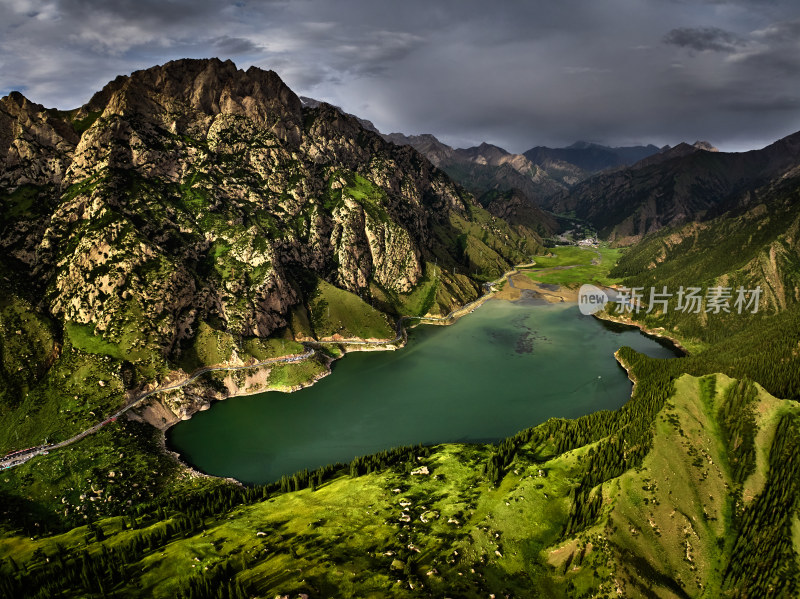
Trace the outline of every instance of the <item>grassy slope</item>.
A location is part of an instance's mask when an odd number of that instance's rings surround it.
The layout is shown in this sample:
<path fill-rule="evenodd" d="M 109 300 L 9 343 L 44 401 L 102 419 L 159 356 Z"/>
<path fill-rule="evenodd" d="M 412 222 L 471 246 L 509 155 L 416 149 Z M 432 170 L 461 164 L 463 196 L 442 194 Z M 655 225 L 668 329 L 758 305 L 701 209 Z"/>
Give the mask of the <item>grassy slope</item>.
<path fill-rule="evenodd" d="M 64 440 L 93 425 L 123 405 L 123 391 L 120 373 L 120 362 L 108 356 L 101 356 L 77 350 L 66 340 L 59 356 L 37 385 L 23 396 L 18 407 L 4 415 L 3 425 L 0 429 L 0 453 L 31 446 L 42 443 L 48 438 L 50 442 Z"/>
<path fill-rule="evenodd" d="M 135 505 L 148 501 L 163 491 L 167 482 L 177 490 L 179 481 L 187 476 L 179 472 L 177 463 L 166 458 L 158 449 L 157 432 L 148 425 L 121 420 L 102 429 L 97 433 L 67 448 L 37 458 L 13 469 L 0 473 L 0 512 L 3 522 L 10 522 L 17 526 L 33 524 L 32 529 L 37 531 L 56 530 L 110 514 L 119 512 L 119 505 L 128 505 L 129 500 Z"/>
<path fill-rule="evenodd" d="M 758 316 L 751 318 L 735 314 L 719 314 L 710 319 L 682 313 L 674 309 L 663 315 L 659 309 L 648 315 L 641 314 L 635 317 L 651 328 L 664 327 L 696 342 L 716 342 L 751 328 L 754 320 L 777 311 L 790 309 L 800 300 L 800 254 L 798 250 L 798 233 L 800 225 L 800 186 L 797 179 L 791 179 L 752 193 L 749 208 L 736 210 L 709 221 L 668 228 L 647 237 L 639 244 L 626 251 L 611 275 L 622 278 L 628 287 L 667 287 L 669 292 L 676 293 L 681 286 L 706 288 L 714 286 L 751 289 L 760 286 L 762 290 Z"/>
<path fill-rule="evenodd" d="M 56 352 L 58 347 L 52 322 L 35 311 L 29 303 L 12 294 L 0 294 L 0 415 L 12 409 L 44 375 Z"/>
<path fill-rule="evenodd" d="M 735 382 L 724 375 L 712 375 L 703 379 L 685 375 L 676 381 L 675 393 L 656 418 L 652 448 L 640 466 L 604 484 L 604 513 L 599 523 L 552 551 L 549 562 L 563 571 L 569 554 L 580 545 L 593 544 L 586 565 L 569 564 L 567 576 L 581 593 L 597 587 L 597 570 L 612 577 L 613 584 L 606 589 L 630 597 L 719 597 L 722 593 L 724 572 L 731 558 L 731 547 L 736 536 L 733 515 L 738 506 L 750 506 L 754 497 L 762 491 L 768 473 L 767 458 L 780 416 L 800 413 L 798 403 L 778 400 L 759 387 L 757 399 L 759 454 L 756 470 L 744 482 L 744 502 L 739 505 L 741 489 L 733 479 L 729 455 L 720 428 L 718 413 L 725 401 L 724 391 Z M 715 379 L 716 391 L 708 389 L 708 379 Z"/>
<path fill-rule="evenodd" d="M 438 270 L 435 264 L 425 263 L 424 268 L 424 274 L 422 279 L 412 292 L 404 294 L 399 294 L 381 289 L 374 285 L 371 289 L 372 295 L 380 302 L 385 302 L 391 305 L 400 315 L 423 315 L 427 313 L 434 307 L 436 295 L 440 285 L 440 281 L 436 274 Z"/>
<path fill-rule="evenodd" d="M 681 586 L 690 596 L 702 596 L 706 587 L 719 590 L 722 546 L 717 541 L 726 537 L 732 507 L 727 489 L 732 483 L 726 466 L 725 451 L 714 416 L 717 398 L 701 397 L 697 379 L 685 376 L 676 382 L 675 395 L 656 420 L 653 448 L 639 470 L 626 473 L 608 489 L 615 502 L 608 519 L 613 531 L 610 538 L 618 558 L 616 580 L 630 595 L 642 593 L 642 588 L 652 584 L 653 574 L 638 561 L 643 558 L 657 571 L 661 582 L 659 592 L 668 595 Z"/>
<path fill-rule="evenodd" d="M 498 488 L 490 486 L 482 472 L 490 446 L 438 445 L 429 457 L 356 478 L 338 477 L 316 489 L 283 494 L 209 519 L 202 530 L 170 543 L 131 566 L 131 584 L 150 597 L 173 597 L 182 579 L 233 556 L 247 566 L 237 578 L 251 594 L 259 596 L 304 592 L 325 596 L 413 597 L 421 584 L 435 596 L 486 596 L 488 592 L 523 594 L 536 587 L 542 596 L 555 597 L 601 591 L 614 594 L 619 587 L 625 597 L 719 597 L 721 576 L 735 535 L 730 523 L 735 499 L 725 443 L 720 436 L 718 413 L 731 380 L 718 375 L 714 392 L 707 380 L 686 375 L 678 380 L 673 396 L 656 417 L 652 449 L 640 466 L 602 484 L 603 508 L 597 523 L 562 540 L 561 533 L 570 509 L 570 492 L 582 475 L 581 465 L 591 444 L 542 461 L 534 459 L 533 447 L 522 447 Z M 52 554 L 56 543 L 79 545 L 86 542 L 80 529 L 59 537 L 31 539 L 13 536 L 0 540 L 0 558 L 13 555 L 19 563 L 29 560 L 37 546 Z M 757 402 L 758 434 L 767 446 L 781 413 L 800 413 L 796 402 L 780 402 L 759 389 Z M 118 518 L 101 521 L 110 548 L 134 534 L 120 528 Z M 767 462 L 762 458 L 745 483 L 745 499 L 760 492 Z M 425 465 L 431 474 L 413 476 L 409 470 Z M 100 550 L 98 542 L 89 542 L 89 553 Z"/>
<path fill-rule="evenodd" d="M 111 342 L 101 335 L 96 333 L 93 325 L 75 323 L 68 320 L 65 324 L 65 332 L 74 347 L 85 352 L 98 355 L 107 355 L 119 360 L 134 361 L 147 358 L 147 352 L 143 350 L 135 350 L 134 346 L 139 337 L 139 331 L 133 331 L 129 326 L 127 333 L 120 342 Z"/>
<path fill-rule="evenodd" d="M 200 322 L 188 348 L 182 353 L 179 364 L 185 372 L 191 372 L 204 366 L 224 363 L 232 357 L 235 347 L 233 336 L 227 332 L 214 329 L 207 322 Z"/>
<path fill-rule="evenodd" d="M 302 386 L 315 379 L 327 372 L 327 365 L 320 359 L 314 358 L 301 362 L 289 364 L 276 365 L 271 368 L 268 381 L 271 386 L 278 390 L 291 390 L 298 386 Z"/>
<path fill-rule="evenodd" d="M 257 561 L 240 577 L 250 590 L 261 596 L 304 591 L 357 597 L 413 596 L 408 581 L 417 586 L 421 582 L 440 593 L 452 590 L 454 584 L 471 595 L 470 589 L 495 588 L 506 578 L 505 570 L 519 577 L 540 559 L 531 546 L 544 546 L 557 535 L 558 521 L 566 511 L 565 499 L 546 500 L 565 494 L 569 485 L 557 472 L 569 472 L 572 458 L 560 459 L 548 465 L 553 476 L 539 479 L 531 466 L 508 478 L 499 489 L 489 489 L 480 472 L 487 450 L 484 446 L 442 446 L 433 456 L 412 465 L 427 465 L 432 475 L 411 476 L 405 468 L 356 478 L 341 477 L 316 489 L 290 493 L 234 511 L 206 524 L 203 532 L 171 543 L 134 564 L 132 581 L 148 596 L 172 598 L 181 579 L 232 554 Z M 58 544 L 82 547 L 85 528 L 58 536 L 31 541 L 27 538 L 9 537 L 0 541 L 0 557 L 12 556 L 21 563 L 30 559 L 38 546 L 50 555 Z M 120 529 L 118 517 L 100 522 L 109 539 L 105 542 L 110 548 L 130 538 L 133 533 Z M 532 535 L 519 516 L 549 522 Z M 100 549 L 97 543 L 90 543 L 88 549 L 92 554 Z M 401 522 L 402 513 L 409 514 L 410 523 Z M 495 551 L 508 552 L 509 558 L 496 556 Z M 470 566 L 476 566 L 485 572 L 470 572 Z M 439 574 L 426 576 L 434 568 Z"/>
<path fill-rule="evenodd" d="M 317 279 L 315 287 L 311 293 L 308 302 L 311 324 L 318 339 L 339 335 L 344 338 L 367 338 L 390 339 L 395 336 L 394 328 L 390 323 L 386 316 L 353 293 L 337 288 L 321 279 Z"/>

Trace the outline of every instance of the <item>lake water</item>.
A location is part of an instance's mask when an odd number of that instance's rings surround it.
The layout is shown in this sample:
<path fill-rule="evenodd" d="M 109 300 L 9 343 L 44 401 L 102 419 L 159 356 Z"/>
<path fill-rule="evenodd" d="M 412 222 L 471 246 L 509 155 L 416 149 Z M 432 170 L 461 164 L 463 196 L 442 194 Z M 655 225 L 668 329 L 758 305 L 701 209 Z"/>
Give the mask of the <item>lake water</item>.
<path fill-rule="evenodd" d="M 243 482 L 266 483 L 305 468 L 314 468 L 401 445 L 498 440 L 554 417 L 575 417 L 603 409 L 617 409 L 629 399 L 632 385 L 612 354 L 624 344 L 656 358 L 674 358 L 675 352 L 634 330 L 608 326 L 594 318 L 581 315 L 576 304 L 533 305 L 529 302 L 490 301 L 449 327 L 422 326 L 410 331 L 408 346 L 396 352 L 354 352 L 334 363 L 332 374 L 308 388 L 291 394 L 271 392 L 225 400 L 171 428 L 167 443 L 189 463 L 208 474 L 233 477 Z"/>

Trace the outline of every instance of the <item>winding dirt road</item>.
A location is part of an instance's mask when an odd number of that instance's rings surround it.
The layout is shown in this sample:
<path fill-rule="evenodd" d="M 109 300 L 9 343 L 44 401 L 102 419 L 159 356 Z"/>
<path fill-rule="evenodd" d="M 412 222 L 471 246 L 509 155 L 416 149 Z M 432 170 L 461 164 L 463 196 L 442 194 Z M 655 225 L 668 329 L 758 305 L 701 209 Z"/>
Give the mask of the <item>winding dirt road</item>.
<path fill-rule="evenodd" d="M 5 469 L 19 465 L 38 455 L 45 455 L 52 451 L 68 446 L 96 432 L 106 425 L 111 423 L 130 410 L 140 405 L 151 396 L 155 394 L 174 390 L 184 387 L 206 373 L 216 371 L 232 371 L 249 369 L 277 363 L 290 363 L 302 361 L 314 355 L 315 349 L 309 349 L 305 353 L 272 358 L 248 365 L 236 366 L 212 366 L 202 368 L 194 372 L 187 378 L 173 385 L 157 388 L 143 393 L 131 402 L 103 421 L 66 440 L 54 444 L 44 445 L 13 453 L 0 460 L 0 469 Z"/>

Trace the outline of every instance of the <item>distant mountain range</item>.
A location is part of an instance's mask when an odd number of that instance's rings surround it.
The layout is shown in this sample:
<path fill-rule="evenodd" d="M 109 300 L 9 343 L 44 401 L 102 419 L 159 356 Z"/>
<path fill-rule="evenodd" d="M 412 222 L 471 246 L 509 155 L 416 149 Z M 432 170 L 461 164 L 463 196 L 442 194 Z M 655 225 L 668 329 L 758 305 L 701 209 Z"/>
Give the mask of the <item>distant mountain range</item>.
<path fill-rule="evenodd" d="M 543 146 L 536 146 L 525 152 L 524 156 L 532 162 L 546 169 L 555 171 L 568 170 L 575 174 L 568 176 L 562 176 L 560 180 L 569 185 L 576 183 L 594 173 L 609 169 L 630 165 L 649 156 L 656 154 L 661 150 L 652 144 L 645 146 L 617 147 L 610 147 L 597 144 L 579 141 L 565 148 L 551 148 Z"/>
<path fill-rule="evenodd" d="M 665 226 L 711 218 L 733 208 L 748 204 L 756 189 L 788 176 L 797 170 L 800 159 L 800 133 L 786 137 L 763 149 L 740 153 L 719 152 L 705 142 L 682 144 L 648 157 L 631 166 L 597 174 L 568 190 L 543 200 L 541 206 L 556 213 L 567 213 L 591 223 L 598 228 L 601 236 L 622 244 L 629 244 Z"/>
<path fill-rule="evenodd" d="M 670 148 L 660 149 L 653 145 L 615 148 L 584 142 L 578 142 L 566 148 L 535 147 L 522 154 L 513 154 L 497 146 L 485 142 L 477 146 L 464 149 L 455 149 L 445 144 L 430 134 L 408 136 L 401 133 L 381 134 L 387 140 L 399 145 L 410 145 L 428 157 L 431 162 L 446 172 L 455 180 L 478 196 L 490 191 L 504 191 L 518 190 L 534 203 L 542 203 L 548 198 L 568 190 L 574 185 L 603 170 L 629 165 Z"/>
<path fill-rule="evenodd" d="M 398 145 L 410 145 L 425 155 L 433 163 L 474 194 L 480 196 L 489 191 L 501 191 L 520 190 L 530 201 L 537 202 L 542 198 L 548 197 L 565 189 L 564 185 L 551 177 L 546 170 L 535 164 L 521 154 L 512 154 L 499 147 L 486 143 L 468 149 L 455 149 L 443 143 L 431 134 L 408 136 L 399 133 L 383 135 L 383 138 Z"/>

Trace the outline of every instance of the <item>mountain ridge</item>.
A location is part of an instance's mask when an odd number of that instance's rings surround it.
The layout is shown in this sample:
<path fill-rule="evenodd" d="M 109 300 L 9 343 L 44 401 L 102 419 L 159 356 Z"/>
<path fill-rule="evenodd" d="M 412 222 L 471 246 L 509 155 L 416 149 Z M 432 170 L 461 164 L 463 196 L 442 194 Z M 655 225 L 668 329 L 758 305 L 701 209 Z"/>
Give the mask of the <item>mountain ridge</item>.
<path fill-rule="evenodd" d="M 658 152 L 659 148 L 651 144 L 646 146 L 613 147 L 587 142 L 580 141 L 564 148 L 552 148 L 544 146 L 536 146 L 526 151 L 522 154 L 536 164 L 544 164 L 549 161 L 553 161 L 570 164 L 587 173 L 595 173 L 600 171 L 632 164 Z"/>

